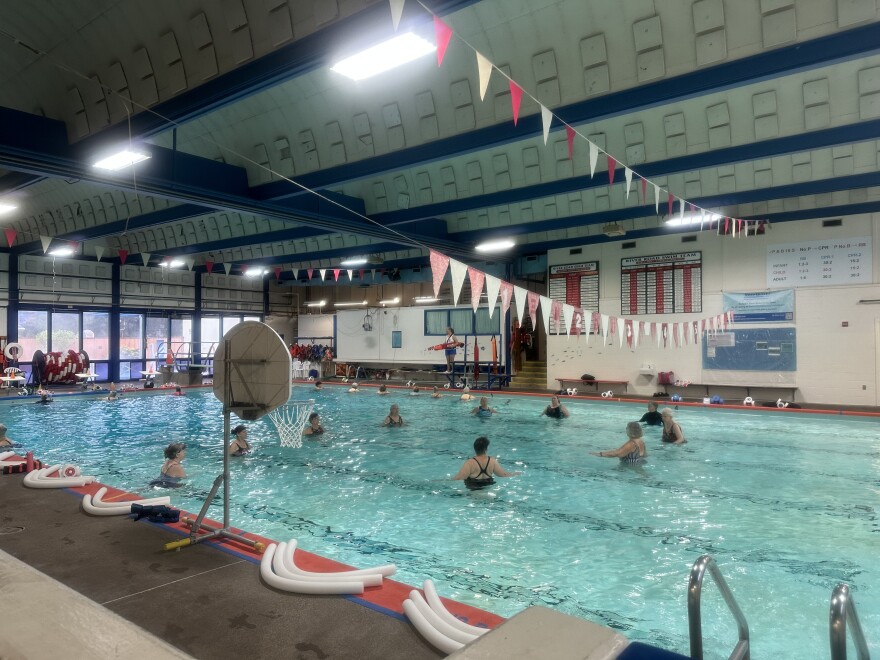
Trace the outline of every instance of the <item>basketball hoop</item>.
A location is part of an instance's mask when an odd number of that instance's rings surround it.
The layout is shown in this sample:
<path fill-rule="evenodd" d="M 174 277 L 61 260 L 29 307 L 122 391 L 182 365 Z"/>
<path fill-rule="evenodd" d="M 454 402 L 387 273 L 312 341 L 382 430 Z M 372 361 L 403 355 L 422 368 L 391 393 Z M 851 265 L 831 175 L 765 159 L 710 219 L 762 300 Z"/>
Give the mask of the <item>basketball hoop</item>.
<path fill-rule="evenodd" d="M 279 407 L 268 413 L 268 415 L 278 430 L 281 447 L 298 448 L 302 447 L 302 434 L 308 422 L 309 417 L 313 409 L 314 399 L 299 401 L 290 401 L 285 405 Z"/>

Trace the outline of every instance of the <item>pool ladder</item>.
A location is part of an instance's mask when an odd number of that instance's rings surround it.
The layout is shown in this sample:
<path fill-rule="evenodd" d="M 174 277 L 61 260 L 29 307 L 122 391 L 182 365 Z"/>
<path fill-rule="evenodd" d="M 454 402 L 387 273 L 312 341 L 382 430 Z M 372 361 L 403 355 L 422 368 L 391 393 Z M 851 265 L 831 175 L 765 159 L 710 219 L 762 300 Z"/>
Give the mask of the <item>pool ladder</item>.
<path fill-rule="evenodd" d="M 694 563 L 690 574 L 688 586 L 688 616 L 691 658 L 695 660 L 703 660 L 703 643 L 701 617 L 701 595 L 703 579 L 707 570 L 709 572 L 737 623 L 739 639 L 730 656 L 730 660 L 749 660 L 750 656 L 749 630 L 747 621 L 713 558 L 708 555 L 703 555 Z"/>
<path fill-rule="evenodd" d="M 847 660 L 847 628 L 852 634 L 854 644 L 856 648 L 858 660 L 869 660 L 870 656 L 865 637 L 857 613 L 854 601 L 850 593 L 849 585 L 839 583 L 832 592 L 829 620 L 831 653 L 831 660 Z"/>

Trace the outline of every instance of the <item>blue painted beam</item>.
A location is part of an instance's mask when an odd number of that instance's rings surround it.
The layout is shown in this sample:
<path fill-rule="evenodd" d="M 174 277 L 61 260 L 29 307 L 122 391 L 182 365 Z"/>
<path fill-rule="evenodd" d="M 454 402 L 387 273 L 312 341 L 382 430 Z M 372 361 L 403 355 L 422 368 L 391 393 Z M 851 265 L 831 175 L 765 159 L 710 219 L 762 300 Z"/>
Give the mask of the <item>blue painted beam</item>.
<path fill-rule="evenodd" d="M 320 68 L 327 67 L 339 58 L 340 53 L 349 54 L 353 48 L 357 50 L 394 36 L 394 32 L 388 2 L 376 2 L 353 15 L 335 22 L 309 35 L 300 38 L 261 57 L 205 82 L 131 117 L 131 133 L 141 138 L 155 135 L 272 87 Z M 92 149 L 97 142 L 127 141 L 129 137 L 128 122 L 122 122 L 82 141 Z M 431 22 L 430 16 L 415 3 L 407 3 L 401 22 L 401 29 L 427 27 Z M 479 0 L 423 0 L 434 13 L 443 16 L 474 4 Z"/>
<path fill-rule="evenodd" d="M 0 177 L 0 196 L 7 195 L 24 189 L 45 179 L 45 177 L 33 174 L 29 174 L 20 172 L 11 172 Z"/>
<path fill-rule="evenodd" d="M 595 122 L 699 96 L 862 57 L 880 52 L 880 21 L 859 27 L 720 64 L 554 109 L 556 115 L 571 125 Z M 390 171 L 445 159 L 535 137 L 543 133 L 540 114 L 521 117 L 516 126 L 509 121 L 385 154 L 298 176 L 297 180 L 306 187 L 313 189 L 335 186 L 345 182 L 374 175 L 378 172 Z M 262 199 L 276 199 L 283 196 L 303 194 L 301 189 L 283 181 L 265 184 L 255 189 L 255 197 Z"/>

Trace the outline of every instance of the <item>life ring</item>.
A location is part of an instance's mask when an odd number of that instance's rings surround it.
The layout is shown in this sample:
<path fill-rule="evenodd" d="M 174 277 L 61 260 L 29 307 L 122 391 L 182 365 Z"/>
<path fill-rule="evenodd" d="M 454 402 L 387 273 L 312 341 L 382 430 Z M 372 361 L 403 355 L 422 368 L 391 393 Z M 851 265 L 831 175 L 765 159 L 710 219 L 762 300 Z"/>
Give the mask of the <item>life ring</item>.
<path fill-rule="evenodd" d="M 609 398 L 613 397 L 614 394 L 612 390 L 611 390 L 604 392 L 600 395 L 604 398 Z"/>
<path fill-rule="evenodd" d="M 310 382 L 315 380 L 313 376 L 309 376 L 306 380 Z"/>
<path fill-rule="evenodd" d="M 753 398 L 749 396 L 747 396 L 743 401 L 743 405 L 746 406 L 755 406 L 755 402 Z"/>
<path fill-rule="evenodd" d="M 23 352 L 24 348 L 21 343 L 13 342 L 6 345 L 4 350 L 4 354 L 6 358 L 13 361 L 17 361 Z"/>
<path fill-rule="evenodd" d="M 450 385 L 447 381 L 447 383 L 443 385 L 443 388 L 448 390 L 449 388 L 450 390 Z"/>
<path fill-rule="evenodd" d="M 778 399 L 776 403 L 777 408 L 784 409 L 782 408 L 786 408 L 789 406 L 789 402 L 784 401 L 780 399 Z"/>
<path fill-rule="evenodd" d="M 405 385 L 406 387 L 410 388 L 414 386 L 415 384 L 415 382 L 411 380 L 408 380 Z"/>
<path fill-rule="evenodd" d="M 464 387 L 464 382 L 460 381 L 458 381 L 455 385 L 455 387 L 460 389 Z"/>
<path fill-rule="evenodd" d="M 69 464 L 62 467 L 59 472 L 60 475 L 67 478 L 72 478 L 81 476 L 81 472 L 80 468 L 74 465 Z"/>
<path fill-rule="evenodd" d="M 574 396 L 577 395 L 577 388 L 567 388 L 566 390 L 566 394 L 570 396 Z"/>

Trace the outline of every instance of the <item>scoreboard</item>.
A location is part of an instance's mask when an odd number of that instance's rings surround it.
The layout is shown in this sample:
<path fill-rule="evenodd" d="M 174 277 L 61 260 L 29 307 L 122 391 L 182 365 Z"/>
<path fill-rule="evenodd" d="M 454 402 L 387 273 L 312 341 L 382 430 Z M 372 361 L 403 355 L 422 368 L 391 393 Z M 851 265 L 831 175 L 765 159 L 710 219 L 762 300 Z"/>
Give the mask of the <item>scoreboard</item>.
<path fill-rule="evenodd" d="M 702 312 L 702 263 L 701 251 L 621 259 L 621 315 L 664 314 Z"/>

